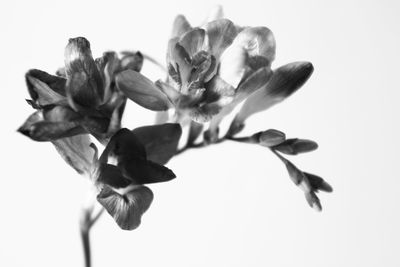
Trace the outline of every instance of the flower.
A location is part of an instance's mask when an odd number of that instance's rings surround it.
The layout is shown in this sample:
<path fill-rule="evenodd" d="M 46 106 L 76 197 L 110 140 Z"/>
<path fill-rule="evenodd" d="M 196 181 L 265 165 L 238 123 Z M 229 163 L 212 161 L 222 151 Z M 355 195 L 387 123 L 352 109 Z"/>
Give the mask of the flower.
<path fill-rule="evenodd" d="M 26 80 L 31 99 L 27 101 L 36 110 L 19 129 L 20 132 L 37 141 L 49 141 L 84 133 L 90 133 L 103 142 L 120 128 L 120 122 L 127 98 L 115 85 L 115 77 L 119 72 L 129 69 L 140 71 L 143 62 L 143 58 L 140 52 L 136 53 L 127 52 L 123 53 L 121 58 L 114 52 L 105 52 L 102 57 L 93 60 L 89 41 L 82 37 L 71 38 L 65 50 L 65 67 L 57 71 L 57 76 L 35 69 L 30 70 L 26 75 Z"/>
<path fill-rule="evenodd" d="M 66 161 L 78 172 L 89 177 L 97 190 L 97 200 L 114 219 L 123 230 L 133 230 L 140 225 L 142 216 L 150 206 L 153 199 L 153 192 L 145 185 L 149 184 L 169 181 L 175 178 L 175 174 L 168 168 L 163 166 L 175 153 L 182 132 L 180 124 L 168 124 L 140 127 L 131 131 L 125 128 L 118 130 L 110 139 L 99 158 L 98 149 L 91 141 L 88 134 L 74 136 L 53 141 L 57 149 Z"/>

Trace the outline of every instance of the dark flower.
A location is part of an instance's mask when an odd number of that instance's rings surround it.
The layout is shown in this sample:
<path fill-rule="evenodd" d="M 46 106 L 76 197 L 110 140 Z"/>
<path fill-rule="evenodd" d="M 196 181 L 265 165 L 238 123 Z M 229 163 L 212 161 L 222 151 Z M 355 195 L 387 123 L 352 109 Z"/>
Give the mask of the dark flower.
<path fill-rule="evenodd" d="M 120 128 L 120 122 L 126 102 L 126 97 L 115 85 L 115 75 L 120 72 L 129 69 L 140 71 L 144 60 L 140 53 L 124 52 L 120 59 L 115 52 L 107 52 L 101 57 L 94 60 L 91 53 L 90 44 L 84 37 L 70 39 L 65 51 L 65 67 L 57 71 L 58 77 L 36 69 L 30 70 L 26 75 L 28 90 L 32 99 L 27 101 L 37 110 L 18 130 L 36 141 L 48 141 L 83 133 L 90 133 L 103 142 Z"/>

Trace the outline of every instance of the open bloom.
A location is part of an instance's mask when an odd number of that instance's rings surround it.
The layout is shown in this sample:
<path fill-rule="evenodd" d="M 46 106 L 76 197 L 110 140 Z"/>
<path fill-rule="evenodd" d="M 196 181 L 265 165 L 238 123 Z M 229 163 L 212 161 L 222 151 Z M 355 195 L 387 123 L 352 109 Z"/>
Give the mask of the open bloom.
<path fill-rule="evenodd" d="M 163 165 L 174 155 L 181 133 L 181 127 L 177 124 L 162 124 L 137 128 L 131 131 L 125 128 L 118 130 L 110 139 L 99 158 L 97 148 L 90 140 L 89 135 L 84 134 L 56 140 L 54 143 L 57 149 L 66 161 L 78 172 L 90 178 L 98 191 L 97 200 L 114 219 L 123 230 L 133 230 L 139 226 L 142 216 L 151 205 L 153 198 L 153 193 L 145 184 L 165 182 L 175 178 L 175 174 L 168 168 Z"/>
<path fill-rule="evenodd" d="M 120 122 L 127 98 L 116 88 L 114 79 L 116 74 L 126 69 L 133 69 L 140 72 L 143 60 L 141 53 L 124 54 L 120 59 L 115 52 L 105 52 L 102 57 L 93 60 L 89 42 L 83 37 L 71 38 L 65 50 L 65 67 L 57 72 L 60 75 L 52 75 L 36 69 L 30 70 L 26 75 L 26 80 L 29 92 L 32 99 L 27 101 L 37 110 L 20 128 L 20 132 L 37 141 L 51 141 L 56 139 L 84 133 L 90 133 L 100 140 L 108 138 L 120 128 Z"/>

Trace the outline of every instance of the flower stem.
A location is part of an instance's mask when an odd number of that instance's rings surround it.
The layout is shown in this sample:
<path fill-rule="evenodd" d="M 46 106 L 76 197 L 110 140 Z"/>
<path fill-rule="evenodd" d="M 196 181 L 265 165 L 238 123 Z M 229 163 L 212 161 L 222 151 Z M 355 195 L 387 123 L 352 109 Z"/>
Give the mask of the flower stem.
<path fill-rule="evenodd" d="M 98 220 L 102 214 L 105 208 L 101 208 L 93 217 L 93 208 L 88 208 L 90 209 L 83 209 L 80 221 L 80 231 L 83 248 L 85 264 L 84 266 L 87 267 L 91 267 L 91 258 L 90 237 L 90 231 L 93 226 Z"/>

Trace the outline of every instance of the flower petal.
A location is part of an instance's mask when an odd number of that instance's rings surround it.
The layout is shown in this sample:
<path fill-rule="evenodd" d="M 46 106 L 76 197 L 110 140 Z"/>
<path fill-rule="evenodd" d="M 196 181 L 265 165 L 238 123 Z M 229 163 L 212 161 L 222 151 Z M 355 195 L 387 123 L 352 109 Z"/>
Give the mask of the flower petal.
<path fill-rule="evenodd" d="M 190 58 L 191 58 L 197 53 L 202 50 L 203 50 L 205 34 L 205 30 L 200 28 L 195 28 L 187 32 L 180 38 L 179 43 L 187 52 Z"/>
<path fill-rule="evenodd" d="M 143 55 L 139 51 L 135 52 L 124 51 L 120 53 L 122 54 L 121 61 L 121 70 L 125 70 L 130 69 L 135 71 L 140 72 L 142 68 L 144 59 Z"/>
<path fill-rule="evenodd" d="M 275 70 L 269 82 L 262 88 L 250 96 L 243 105 L 235 120 L 237 124 L 241 124 L 250 116 L 255 113 L 265 110 L 274 105 L 282 101 L 293 93 L 305 83 L 311 75 L 313 71 L 313 67 L 311 63 L 307 62 L 295 62 L 283 66 Z"/>
<path fill-rule="evenodd" d="M 192 29 L 189 23 L 184 15 L 178 15 L 175 19 L 173 23 L 173 27 L 171 35 L 171 38 L 178 37 L 179 37 L 185 33 Z"/>
<path fill-rule="evenodd" d="M 210 22 L 216 20 L 222 19 L 224 16 L 223 7 L 221 5 L 217 5 L 212 8 L 207 17 L 206 22 Z"/>
<path fill-rule="evenodd" d="M 46 105 L 62 103 L 66 104 L 65 91 L 66 80 L 62 77 L 54 76 L 42 71 L 36 69 L 32 69 L 26 73 L 25 77 L 29 93 L 33 101 L 34 101 L 39 105 Z"/>
<path fill-rule="evenodd" d="M 98 170 L 99 174 L 98 179 L 97 177 L 97 182 L 110 186 L 117 189 L 121 188 L 125 188 L 133 183 L 132 182 L 132 181 L 124 177 L 118 167 L 110 164 L 107 164 L 101 163 Z"/>
<path fill-rule="evenodd" d="M 169 161 L 173 156 L 176 152 L 177 148 L 182 132 L 181 125 L 174 123 L 166 123 L 164 124 L 156 125 L 140 127 L 133 130 L 132 131 L 137 137 L 145 147 L 147 155 L 147 159 L 152 161 L 163 165 Z"/>
<path fill-rule="evenodd" d="M 98 201 L 114 219 L 121 229 L 126 230 L 133 230 L 137 228 L 140 224 L 142 215 L 147 211 L 151 204 L 153 199 L 153 194 L 151 190 L 147 187 L 143 186 L 139 186 L 134 188 L 126 194 L 122 195 L 114 191 L 106 185 L 98 195 L 97 198 Z"/>
<path fill-rule="evenodd" d="M 67 95 L 69 94 L 72 98 L 72 100 L 82 106 L 92 108 L 100 105 L 104 97 L 104 88 L 103 81 L 91 53 L 89 41 L 83 37 L 70 38 L 65 50 L 65 66 L 67 78 Z"/>
<path fill-rule="evenodd" d="M 127 70 L 120 73 L 116 76 L 116 83 L 118 88 L 130 99 L 136 103 L 146 108 L 151 110 L 158 111 L 166 110 L 170 107 L 170 103 L 166 95 L 159 90 L 149 79 L 139 73 L 132 70 Z"/>
<path fill-rule="evenodd" d="M 269 62 L 269 67 L 275 57 L 275 53 L 276 47 L 275 39 L 272 33 L 268 28 L 264 27 L 248 27 L 239 33 L 236 37 L 232 45 L 237 46 L 243 47 L 247 52 L 250 57 L 257 56 L 262 56 L 266 58 Z"/>
<path fill-rule="evenodd" d="M 123 160 L 128 161 L 135 158 L 142 159 L 146 160 L 146 153 L 145 148 L 137 136 L 129 130 L 125 128 L 121 129 L 112 136 L 110 140 L 99 159 L 100 163 L 107 163 L 110 157 L 117 157 L 119 162 Z"/>
<path fill-rule="evenodd" d="M 245 80 L 240 84 L 237 90 L 235 97 L 235 103 L 239 103 L 245 99 L 247 97 L 265 85 L 266 85 L 273 75 L 271 69 L 268 67 L 264 67 L 259 69 L 253 73 Z"/>
<path fill-rule="evenodd" d="M 104 96 L 102 100 L 102 104 L 103 103 L 107 102 L 110 98 L 112 94 L 112 88 L 110 88 L 111 84 L 114 80 L 114 75 L 116 71 L 120 68 L 121 63 L 116 53 L 112 51 L 108 51 L 110 52 L 105 52 L 102 57 L 96 59 L 95 62 L 96 64 L 102 79 L 104 82 Z"/>
<path fill-rule="evenodd" d="M 246 51 L 243 47 L 235 45 L 231 45 L 224 51 L 221 57 L 219 75 L 221 78 L 235 88 L 237 88 L 245 74 L 248 70 L 246 63 L 248 59 L 248 55 Z"/>
<path fill-rule="evenodd" d="M 90 177 L 94 166 L 93 160 L 94 156 L 94 150 L 90 146 L 91 142 L 90 138 L 88 134 L 83 134 L 65 138 L 59 139 L 52 142 L 56 149 L 64 160 L 80 174 L 85 174 Z"/>
<path fill-rule="evenodd" d="M 215 20 L 210 22 L 205 25 L 205 28 L 207 32 L 208 39 L 208 43 L 211 54 L 215 56 L 218 60 L 221 55 L 226 48 L 231 45 L 237 34 L 236 29 L 234 25 L 230 20 L 226 19 Z"/>
<path fill-rule="evenodd" d="M 188 138 L 187 144 L 189 145 L 193 144 L 200 135 L 203 129 L 203 124 L 198 123 L 193 121 L 191 121 L 190 126 Z"/>

